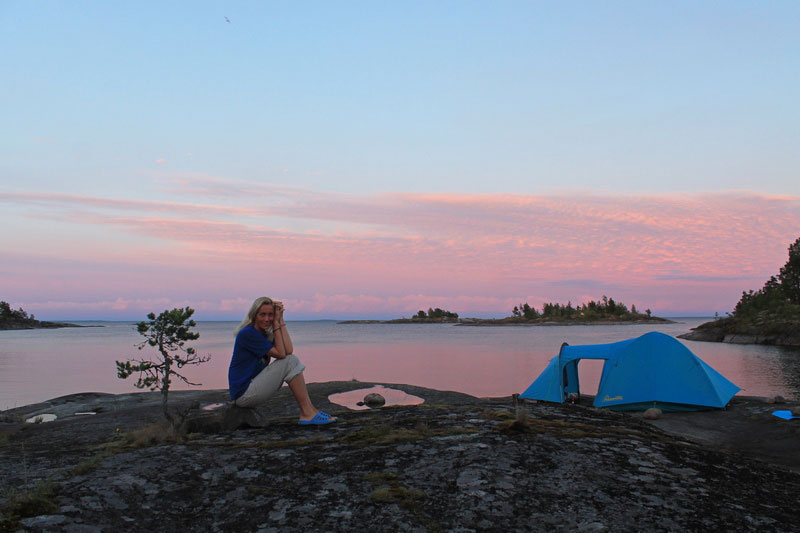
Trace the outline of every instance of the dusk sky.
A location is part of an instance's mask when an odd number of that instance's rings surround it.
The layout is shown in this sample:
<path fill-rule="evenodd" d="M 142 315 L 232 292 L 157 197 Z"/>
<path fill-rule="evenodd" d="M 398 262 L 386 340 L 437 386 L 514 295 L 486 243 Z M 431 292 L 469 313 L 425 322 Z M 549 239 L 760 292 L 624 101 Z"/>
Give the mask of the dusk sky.
<path fill-rule="evenodd" d="M 189 304 L 201 319 L 239 319 L 256 296 L 268 295 L 286 301 L 288 318 L 394 318 L 437 306 L 466 316 L 503 317 L 518 303 L 583 302 L 607 295 L 660 316 L 725 314 L 745 290 L 757 289 L 786 262 L 788 246 L 800 235 L 800 2 L 605 1 L 189 2 L 3 1 L 0 5 L 0 298 L 43 319 L 143 319 L 146 313 Z"/>

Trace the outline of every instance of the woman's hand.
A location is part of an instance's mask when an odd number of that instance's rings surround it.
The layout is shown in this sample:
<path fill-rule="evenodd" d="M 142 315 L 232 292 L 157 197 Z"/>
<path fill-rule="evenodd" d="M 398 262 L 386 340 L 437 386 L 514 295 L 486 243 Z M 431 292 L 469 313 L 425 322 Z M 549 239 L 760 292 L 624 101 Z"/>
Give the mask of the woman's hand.
<path fill-rule="evenodd" d="M 275 322 L 279 325 L 284 324 L 284 311 L 285 309 L 283 303 L 279 301 L 274 301 L 275 318 Z"/>

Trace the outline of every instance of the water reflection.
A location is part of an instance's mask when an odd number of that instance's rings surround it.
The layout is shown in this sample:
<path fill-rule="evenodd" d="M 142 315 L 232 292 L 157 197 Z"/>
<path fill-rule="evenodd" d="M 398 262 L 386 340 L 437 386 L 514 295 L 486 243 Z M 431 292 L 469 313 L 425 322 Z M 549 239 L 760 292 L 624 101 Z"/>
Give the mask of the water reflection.
<path fill-rule="evenodd" d="M 795 391 L 794 398 L 800 397 L 797 391 L 800 391 L 800 348 L 795 348 L 777 347 L 780 369 L 780 378 L 784 384 L 784 390 Z"/>
<path fill-rule="evenodd" d="M 705 319 L 684 319 L 676 324 L 608 326 L 473 327 L 429 324 L 386 325 L 376 324 L 339 325 L 332 321 L 290 322 L 296 353 L 307 367 L 305 380 L 313 382 L 358 380 L 373 383 L 403 383 L 441 390 L 452 390 L 480 397 L 499 397 L 521 392 L 539 375 L 564 342 L 574 345 L 614 342 L 655 331 L 677 336 L 702 323 Z M 153 355 L 134 348 L 141 339 L 132 323 L 106 323 L 105 327 L 0 332 L 0 409 L 35 403 L 64 395 L 88 391 L 119 393 L 136 392 L 131 381 L 116 378 L 115 360 Z M 702 359 L 744 390 L 741 394 L 763 396 L 781 395 L 789 399 L 800 399 L 800 349 L 681 341 Z M 234 339 L 235 322 L 199 322 L 200 338 L 192 344 L 200 355 L 211 355 L 209 363 L 183 369 L 190 380 L 202 384 L 202 389 L 226 389 L 228 368 Z M 579 366 L 582 393 L 596 393 L 602 362 L 584 361 Z M 173 390 L 194 389 L 183 384 L 173 382 Z"/>
<path fill-rule="evenodd" d="M 731 344 L 682 341 L 696 354 L 707 363 L 741 388 L 740 395 L 764 396 L 766 397 L 780 395 L 790 398 L 798 398 L 800 389 L 800 349 L 774 346 L 741 345 Z"/>
<path fill-rule="evenodd" d="M 352 410 L 366 410 L 371 408 L 363 403 L 363 401 L 366 395 L 375 393 L 383 396 L 386 401 L 384 406 L 401 405 L 418 405 L 424 403 L 424 399 L 407 393 L 401 390 L 385 387 L 380 385 L 369 388 L 364 388 L 330 395 L 328 399 L 333 403 L 344 406 Z"/>
<path fill-rule="evenodd" d="M 26 423 L 34 424 L 50 422 L 57 420 L 57 415 L 49 413 L 44 413 L 46 414 L 41 414 L 33 416 L 25 420 Z"/>

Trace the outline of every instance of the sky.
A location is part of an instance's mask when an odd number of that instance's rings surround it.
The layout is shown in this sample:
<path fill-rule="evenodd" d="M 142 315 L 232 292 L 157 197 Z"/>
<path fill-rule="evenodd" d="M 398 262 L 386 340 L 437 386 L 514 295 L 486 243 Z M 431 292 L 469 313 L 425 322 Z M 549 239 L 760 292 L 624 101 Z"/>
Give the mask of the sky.
<path fill-rule="evenodd" d="M 285 301 L 289 319 L 394 318 L 437 306 L 470 317 L 503 317 L 518 303 L 582 303 L 605 295 L 661 316 L 710 315 L 731 311 L 744 290 L 757 289 L 786 262 L 788 246 L 800 236 L 800 2 L 634 1 L 173 2 L 3 1 L 0 13 L 0 298 L 43 319 L 142 319 L 148 312 L 189 305 L 201 320 L 241 318 L 255 297 L 266 295 Z"/>

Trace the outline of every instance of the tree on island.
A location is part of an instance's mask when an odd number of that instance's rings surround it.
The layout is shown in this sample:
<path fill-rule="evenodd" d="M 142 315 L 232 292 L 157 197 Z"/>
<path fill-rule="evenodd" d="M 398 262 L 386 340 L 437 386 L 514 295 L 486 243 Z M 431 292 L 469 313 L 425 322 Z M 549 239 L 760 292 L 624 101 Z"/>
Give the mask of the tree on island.
<path fill-rule="evenodd" d="M 195 311 L 189 307 L 162 311 L 158 316 L 151 312 L 147 315 L 148 321 L 137 322 L 137 330 L 146 339 L 135 346 L 140 350 L 147 346 L 156 348 L 158 352 L 157 361 L 134 359 L 123 361 L 116 361 L 118 378 L 126 379 L 138 371 L 138 381 L 133 385 L 140 389 L 148 388 L 152 391 L 161 390 L 163 414 L 169 422 L 175 424 L 174 419 L 168 409 L 168 395 L 172 377 L 175 376 L 187 384 L 195 386 L 200 384 L 191 382 L 176 370 L 188 365 L 197 365 L 208 361 L 210 357 L 197 355 L 194 348 L 185 346 L 186 342 L 198 339 L 200 334 L 191 330 L 197 324 L 190 318 Z"/>
<path fill-rule="evenodd" d="M 751 290 L 743 293 L 732 314 L 731 318 L 753 322 L 760 322 L 773 319 L 785 319 L 796 320 L 800 319 L 800 237 L 788 247 L 789 256 L 787 262 L 780 270 L 777 277 L 773 275 L 766 282 L 762 289 L 755 291 Z"/>
<path fill-rule="evenodd" d="M 645 314 L 639 313 L 634 304 L 629 311 L 626 305 L 604 295 L 600 301 L 591 300 L 583 304 L 573 307 L 570 300 L 565 304 L 548 302 L 543 304 L 541 313 L 526 302 L 512 308 L 512 318 L 519 320 L 563 321 L 570 320 L 590 321 L 597 320 L 635 320 L 651 318 L 650 309 L 646 310 Z"/>
<path fill-rule="evenodd" d="M 0 301 L 0 330 L 27 329 L 72 327 L 78 327 L 77 325 L 68 323 L 44 321 L 37 320 L 33 314 L 28 315 L 26 311 L 21 308 L 13 309 L 9 303 L 5 301 Z"/>
<path fill-rule="evenodd" d="M 760 290 L 743 291 L 740 299 L 732 312 L 723 318 L 715 317 L 715 320 L 702 324 L 681 337 L 693 340 L 724 342 L 731 336 L 737 337 L 736 342 L 745 342 L 749 338 L 751 343 L 800 346 L 800 237 L 788 247 L 788 260 L 776 276 L 771 276 Z"/>
<path fill-rule="evenodd" d="M 423 310 L 419 310 L 417 314 L 412 318 L 420 320 L 442 320 L 446 319 L 451 320 L 458 320 L 459 314 L 437 308 L 433 309 L 429 308 L 427 313 Z"/>
<path fill-rule="evenodd" d="M 25 323 L 30 322 L 37 322 L 33 314 L 29 315 L 21 307 L 17 310 L 12 309 L 9 303 L 0 300 L 0 320 L 4 321 Z"/>
<path fill-rule="evenodd" d="M 539 314 L 534 307 L 531 307 L 527 302 L 514 307 L 511 314 L 515 317 L 522 318 L 529 320 L 535 319 L 539 317 Z"/>
<path fill-rule="evenodd" d="M 790 245 L 788 250 L 789 256 L 787 262 L 781 269 L 778 277 L 781 289 L 788 301 L 796 305 L 800 305 L 800 237 L 795 242 Z"/>

